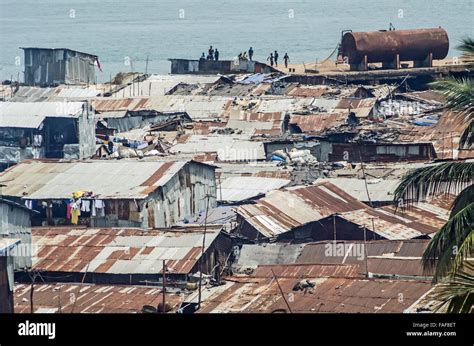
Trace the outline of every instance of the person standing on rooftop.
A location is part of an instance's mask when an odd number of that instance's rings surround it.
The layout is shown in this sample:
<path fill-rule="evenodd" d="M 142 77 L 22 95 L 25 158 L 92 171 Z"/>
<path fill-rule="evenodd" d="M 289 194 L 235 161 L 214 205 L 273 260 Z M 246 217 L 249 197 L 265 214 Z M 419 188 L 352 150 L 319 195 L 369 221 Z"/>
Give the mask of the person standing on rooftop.
<path fill-rule="evenodd" d="M 214 60 L 217 61 L 219 60 L 219 52 L 217 48 L 216 47 L 214 54 Z"/>
<path fill-rule="evenodd" d="M 274 51 L 274 56 L 275 66 L 278 66 L 278 58 L 279 56 L 277 50 Z"/>
<path fill-rule="evenodd" d="M 273 53 L 270 53 L 270 55 L 267 59 L 267 61 L 270 61 L 270 65 L 273 67 L 274 62 L 274 58 Z"/>
<path fill-rule="evenodd" d="M 213 45 L 211 45 L 208 52 L 208 57 L 210 57 L 209 61 L 210 60 L 212 60 L 214 56 L 214 50 L 212 46 Z"/>
<path fill-rule="evenodd" d="M 254 52 L 252 47 L 250 47 L 250 49 L 248 51 L 249 60 L 252 61 Z"/>
<path fill-rule="evenodd" d="M 288 68 L 289 57 L 287 53 L 285 53 L 284 57 L 283 57 L 285 65 L 285 68 Z"/>

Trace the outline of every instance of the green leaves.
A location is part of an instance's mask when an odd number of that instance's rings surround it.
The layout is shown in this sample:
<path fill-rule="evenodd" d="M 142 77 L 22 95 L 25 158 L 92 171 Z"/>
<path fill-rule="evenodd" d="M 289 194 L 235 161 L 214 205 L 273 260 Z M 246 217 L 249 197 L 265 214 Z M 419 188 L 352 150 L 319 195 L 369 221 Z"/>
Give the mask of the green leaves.
<path fill-rule="evenodd" d="M 472 120 L 472 115 L 474 107 L 474 84 L 471 78 L 461 78 L 449 77 L 442 80 L 436 81 L 429 84 L 432 88 L 441 92 L 445 98 L 447 107 L 451 110 L 458 111 L 467 116 L 468 121 Z"/>
<path fill-rule="evenodd" d="M 474 268 L 471 261 L 465 263 L 465 268 L 459 272 L 452 278 L 447 279 L 435 287 L 432 298 L 438 302 L 435 305 L 435 311 L 439 311 L 445 308 L 447 313 L 471 313 L 474 300 L 474 278 L 472 274 Z"/>
<path fill-rule="evenodd" d="M 438 195 L 444 193 L 455 193 L 474 182 L 474 163 L 470 162 L 450 162 L 442 164 L 419 168 L 408 173 L 396 189 L 394 195 L 394 201 L 402 201 L 407 204 L 422 200 L 429 196 Z"/>
<path fill-rule="evenodd" d="M 473 244 L 474 239 L 473 235 L 474 219 L 474 203 L 470 203 L 454 215 L 435 235 L 428 245 L 423 255 L 422 261 L 423 267 L 426 272 L 430 272 L 435 268 L 434 277 L 435 281 L 447 276 L 451 274 L 455 274 L 459 268 L 463 266 L 463 261 L 472 254 Z"/>

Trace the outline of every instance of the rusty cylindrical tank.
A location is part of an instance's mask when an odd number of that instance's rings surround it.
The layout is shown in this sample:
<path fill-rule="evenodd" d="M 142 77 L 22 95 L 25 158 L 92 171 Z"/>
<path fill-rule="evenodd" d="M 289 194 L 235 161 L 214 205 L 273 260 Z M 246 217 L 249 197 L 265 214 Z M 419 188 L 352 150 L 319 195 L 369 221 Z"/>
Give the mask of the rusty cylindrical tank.
<path fill-rule="evenodd" d="M 433 53 L 433 59 L 443 59 L 447 56 L 449 48 L 449 41 L 447 33 L 443 28 L 434 28 L 430 29 L 400 30 L 387 31 L 365 32 L 349 32 L 344 35 L 342 39 L 341 48 L 343 56 L 348 58 L 349 64 L 359 64 L 367 54 L 368 63 L 385 62 L 392 62 L 398 53 L 401 61 L 415 61 L 425 59 L 429 53 Z"/>

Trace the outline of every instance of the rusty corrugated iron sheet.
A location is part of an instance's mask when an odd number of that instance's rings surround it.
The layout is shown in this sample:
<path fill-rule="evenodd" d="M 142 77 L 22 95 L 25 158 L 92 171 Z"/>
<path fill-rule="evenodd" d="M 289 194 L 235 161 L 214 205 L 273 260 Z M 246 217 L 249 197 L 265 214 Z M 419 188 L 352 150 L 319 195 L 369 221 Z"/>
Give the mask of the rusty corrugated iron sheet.
<path fill-rule="evenodd" d="M 285 265 L 259 265 L 251 275 L 253 277 L 273 277 L 272 270 L 278 278 L 303 278 L 326 277 L 360 277 L 362 276 L 358 265 L 321 264 L 287 264 Z"/>
<path fill-rule="evenodd" d="M 70 283 L 58 283 L 52 284 L 36 283 L 34 287 L 34 313 L 140 313 L 144 305 L 148 305 L 156 307 L 161 303 L 163 298 L 161 287 L 145 286 L 105 285 Z M 16 284 L 14 296 L 14 309 L 15 313 L 30 313 L 30 296 L 31 284 Z M 174 311 L 181 303 L 181 297 L 177 294 L 166 293 L 166 303 L 170 305 Z"/>
<path fill-rule="evenodd" d="M 371 113 L 374 107 L 377 100 L 376 98 L 342 98 L 339 102 L 335 107 L 334 111 L 347 114 L 349 110 L 355 114 L 359 118 L 363 118 L 368 117 Z"/>
<path fill-rule="evenodd" d="M 341 254 L 337 253 L 336 255 L 328 256 L 326 250 L 328 246 L 334 244 L 333 241 L 324 241 L 306 244 L 297 258 L 295 263 L 306 264 L 312 263 L 331 264 L 364 264 L 364 257 L 360 257 L 357 251 L 364 246 L 368 257 L 383 256 L 387 258 L 398 257 L 407 257 L 420 258 L 428 245 L 429 240 L 425 239 L 412 239 L 408 240 L 396 240 L 398 241 L 387 240 L 367 241 L 365 245 L 363 241 L 337 241 L 338 246 L 342 246 L 344 250 Z"/>
<path fill-rule="evenodd" d="M 338 214 L 338 217 L 354 224 L 359 225 L 369 230 L 386 239 L 393 240 L 400 240 L 421 237 L 426 233 L 433 233 L 432 229 L 423 224 L 409 220 L 404 219 L 383 211 L 369 208 L 365 208 L 359 210 L 351 211 Z"/>
<path fill-rule="evenodd" d="M 266 237 L 272 237 L 289 231 L 296 227 L 303 225 L 307 223 L 319 220 L 336 213 L 364 208 L 366 208 L 366 205 L 352 197 L 329 182 L 325 182 L 310 186 L 290 188 L 272 191 L 264 198 L 260 199 L 256 204 L 244 205 L 237 208 L 236 212 L 241 216 L 258 231 Z"/>
<path fill-rule="evenodd" d="M 294 290 L 295 285 L 302 279 L 290 278 L 278 278 L 278 285 L 274 278 L 248 278 L 230 277 L 224 287 L 217 288 L 211 291 L 203 304 L 203 308 L 198 312 L 205 313 L 239 312 L 260 313 L 270 313 L 276 310 L 288 310 L 279 288 L 279 283 L 285 297 L 292 297 L 286 299 L 293 313 L 343 312 L 348 313 L 400 313 L 409 307 L 431 288 L 431 283 L 427 281 L 420 281 L 350 278 L 333 278 L 317 277 L 311 280 L 315 285 L 313 289 Z"/>
<path fill-rule="evenodd" d="M 97 273 L 120 274 L 157 274 L 162 270 L 162 261 L 165 260 L 168 268 L 175 274 L 188 274 L 200 259 L 204 232 L 201 226 L 191 226 L 182 228 L 166 230 L 152 230 L 113 228 L 100 229 L 69 227 L 44 228 L 40 227 L 32 229 L 33 243 L 38 249 L 33 259 L 33 269 L 49 272 Z M 206 228 L 206 249 L 212 244 L 219 234 L 221 226 L 211 225 Z"/>
<path fill-rule="evenodd" d="M 25 161 L 5 171 L 0 174 L 0 181 L 6 185 L 3 189 L 3 194 L 7 196 L 23 197 L 33 199 L 69 199 L 74 191 L 91 191 L 102 199 L 141 199 L 165 184 L 186 165 L 189 161 L 179 161 L 169 162 L 161 161 L 149 162 L 128 160 L 110 161 L 98 161 L 60 162 Z"/>
<path fill-rule="evenodd" d="M 438 159 L 450 159 L 455 158 L 459 147 L 459 141 L 462 133 L 469 125 L 468 118 L 464 115 L 458 113 L 446 111 L 441 115 L 439 120 L 436 125 L 430 126 L 415 126 L 404 129 L 401 135 L 399 136 L 398 141 L 403 142 L 410 142 L 414 143 L 421 142 L 432 142 Z"/>
<path fill-rule="evenodd" d="M 369 256 L 367 260 L 367 267 L 369 272 L 374 274 L 381 275 L 393 275 L 415 277 L 431 277 L 433 273 L 430 271 L 424 271 L 422 264 L 421 257 L 416 258 L 412 257 L 408 258 L 396 257 L 371 257 Z M 360 268 L 364 271 L 365 271 L 365 268 Z"/>
<path fill-rule="evenodd" d="M 105 98 L 101 99 L 95 99 L 92 103 L 95 109 L 99 112 L 106 112 L 126 110 L 135 111 L 141 110 L 145 109 L 148 102 L 148 98 Z"/>
<path fill-rule="evenodd" d="M 347 121 L 347 114 L 343 113 L 316 113 L 318 114 L 298 115 L 292 115 L 289 123 L 298 126 L 302 132 L 310 134 L 320 134 L 326 130 L 343 124 Z"/>
<path fill-rule="evenodd" d="M 313 97 L 317 98 L 329 93 L 334 92 L 334 91 L 335 90 L 328 86 L 305 86 L 297 85 L 289 90 L 287 93 L 288 96 L 299 97 Z"/>

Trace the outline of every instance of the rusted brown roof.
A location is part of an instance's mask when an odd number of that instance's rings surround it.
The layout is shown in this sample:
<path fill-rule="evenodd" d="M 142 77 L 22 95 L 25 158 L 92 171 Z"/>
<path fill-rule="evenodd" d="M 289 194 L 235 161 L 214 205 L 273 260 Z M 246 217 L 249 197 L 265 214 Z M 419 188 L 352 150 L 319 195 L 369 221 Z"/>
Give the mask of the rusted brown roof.
<path fill-rule="evenodd" d="M 307 86 L 297 85 L 289 90 L 287 93 L 288 96 L 299 97 L 320 97 L 324 95 L 333 91 L 335 91 L 333 89 L 327 86 Z"/>
<path fill-rule="evenodd" d="M 286 264 L 284 265 L 259 265 L 251 275 L 253 277 L 273 277 L 273 273 L 279 278 L 303 278 L 326 277 L 361 277 L 360 271 L 358 265 L 323 264 Z"/>
<path fill-rule="evenodd" d="M 144 305 L 150 305 L 156 308 L 163 298 L 160 287 L 142 286 L 103 285 L 72 283 L 61 283 L 51 284 L 37 283 L 34 287 L 34 312 L 53 313 L 139 313 Z M 14 296 L 14 309 L 15 313 L 30 313 L 30 296 L 31 284 L 16 284 Z M 166 296 L 166 303 L 170 305 L 173 309 L 177 308 L 181 302 L 180 295 L 167 293 Z"/>
<path fill-rule="evenodd" d="M 112 228 L 100 229 L 69 227 L 60 227 L 48 228 L 38 227 L 32 229 L 32 244 L 37 247 L 37 252 L 33 258 L 33 269 L 52 272 L 80 272 L 118 274 L 151 274 L 159 273 L 162 269 L 163 259 L 174 274 L 189 273 L 201 256 L 203 231 L 201 226 L 190 226 L 182 228 L 175 228 L 168 230 L 144 230 L 136 228 Z M 210 246 L 218 235 L 222 226 L 212 226 L 207 227 L 206 240 L 206 248 Z"/>
<path fill-rule="evenodd" d="M 74 162 L 47 162 L 35 160 L 26 160 L 0 173 L 0 181 L 6 185 L 3 189 L 3 194 L 7 196 L 23 197 L 33 199 L 69 199 L 74 191 L 91 191 L 102 199 L 143 199 L 159 187 L 164 185 L 190 162 L 188 161 L 178 161 L 170 162 L 160 161 L 148 162 L 129 160 L 94 160 Z"/>
<path fill-rule="evenodd" d="M 313 243 L 306 244 L 297 258 L 296 263 L 305 264 L 311 263 L 330 264 L 350 264 L 363 263 L 363 258 L 358 256 L 357 251 L 352 247 L 359 246 L 364 246 L 364 241 L 337 241 L 337 244 L 343 244 L 345 250 L 342 255 L 336 255 L 328 256 L 326 252 L 327 244 L 332 245 L 334 241 L 322 241 Z M 367 256 L 371 257 L 378 256 L 391 256 L 421 258 L 422 255 L 428 244 L 429 240 L 421 239 L 411 239 L 409 240 L 399 240 L 395 241 L 387 240 L 383 240 L 369 241 L 365 244 L 367 252 Z"/>
<path fill-rule="evenodd" d="M 135 111 L 145 109 L 149 98 L 105 98 L 103 99 L 97 99 L 92 102 L 95 109 L 99 112 L 109 112 L 127 110 Z"/>
<path fill-rule="evenodd" d="M 289 231 L 294 228 L 310 222 L 316 221 L 336 213 L 366 208 L 367 206 L 349 195 L 329 182 L 324 182 L 310 186 L 287 188 L 269 192 L 265 197 L 261 199 L 255 204 L 244 205 L 237 208 L 236 212 L 240 215 L 258 231 L 265 237 L 272 237 Z"/>
<path fill-rule="evenodd" d="M 292 124 L 297 125 L 303 133 L 319 134 L 328 129 L 345 123 L 347 118 L 347 114 L 343 113 L 316 113 L 318 114 L 300 115 L 292 115 L 289 123 Z"/>
<path fill-rule="evenodd" d="M 466 117 L 453 112 L 444 112 L 440 117 L 440 118 L 436 125 L 430 126 L 416 126 L 404 128 L 401 135 L 399 136 L 398 141 L 403 142 L 432 142 L 438 159 L 448 159 L 455 158 L 459 145 L 460 136 L 469 124 Z M 469 155 L 464 154 L 464 158 L 469 158 Z"/>
<path fill-rule="evenodd" d="M 231 277 L 224 287 L 219 287 L 207 293 L 207 297 L 203 303 L 203 308 L 198 312 L 207 313 L 234 312 L 247 312 L 268 313 L 279 310 L 289 311 L 278 286 L 278 283 L 293 313 L 343 312 L 348 313 L 401 313 L 417 300 L 431 288 L 431 283 L 427 281 L 418 281 L 351 278 L 316 278 L 309 280 L 315 284 L 313 289 L 292 290 L 301 279 L 291 278 L 279 278 L 278 282 L 273 278 L 245 278 Z"/>

